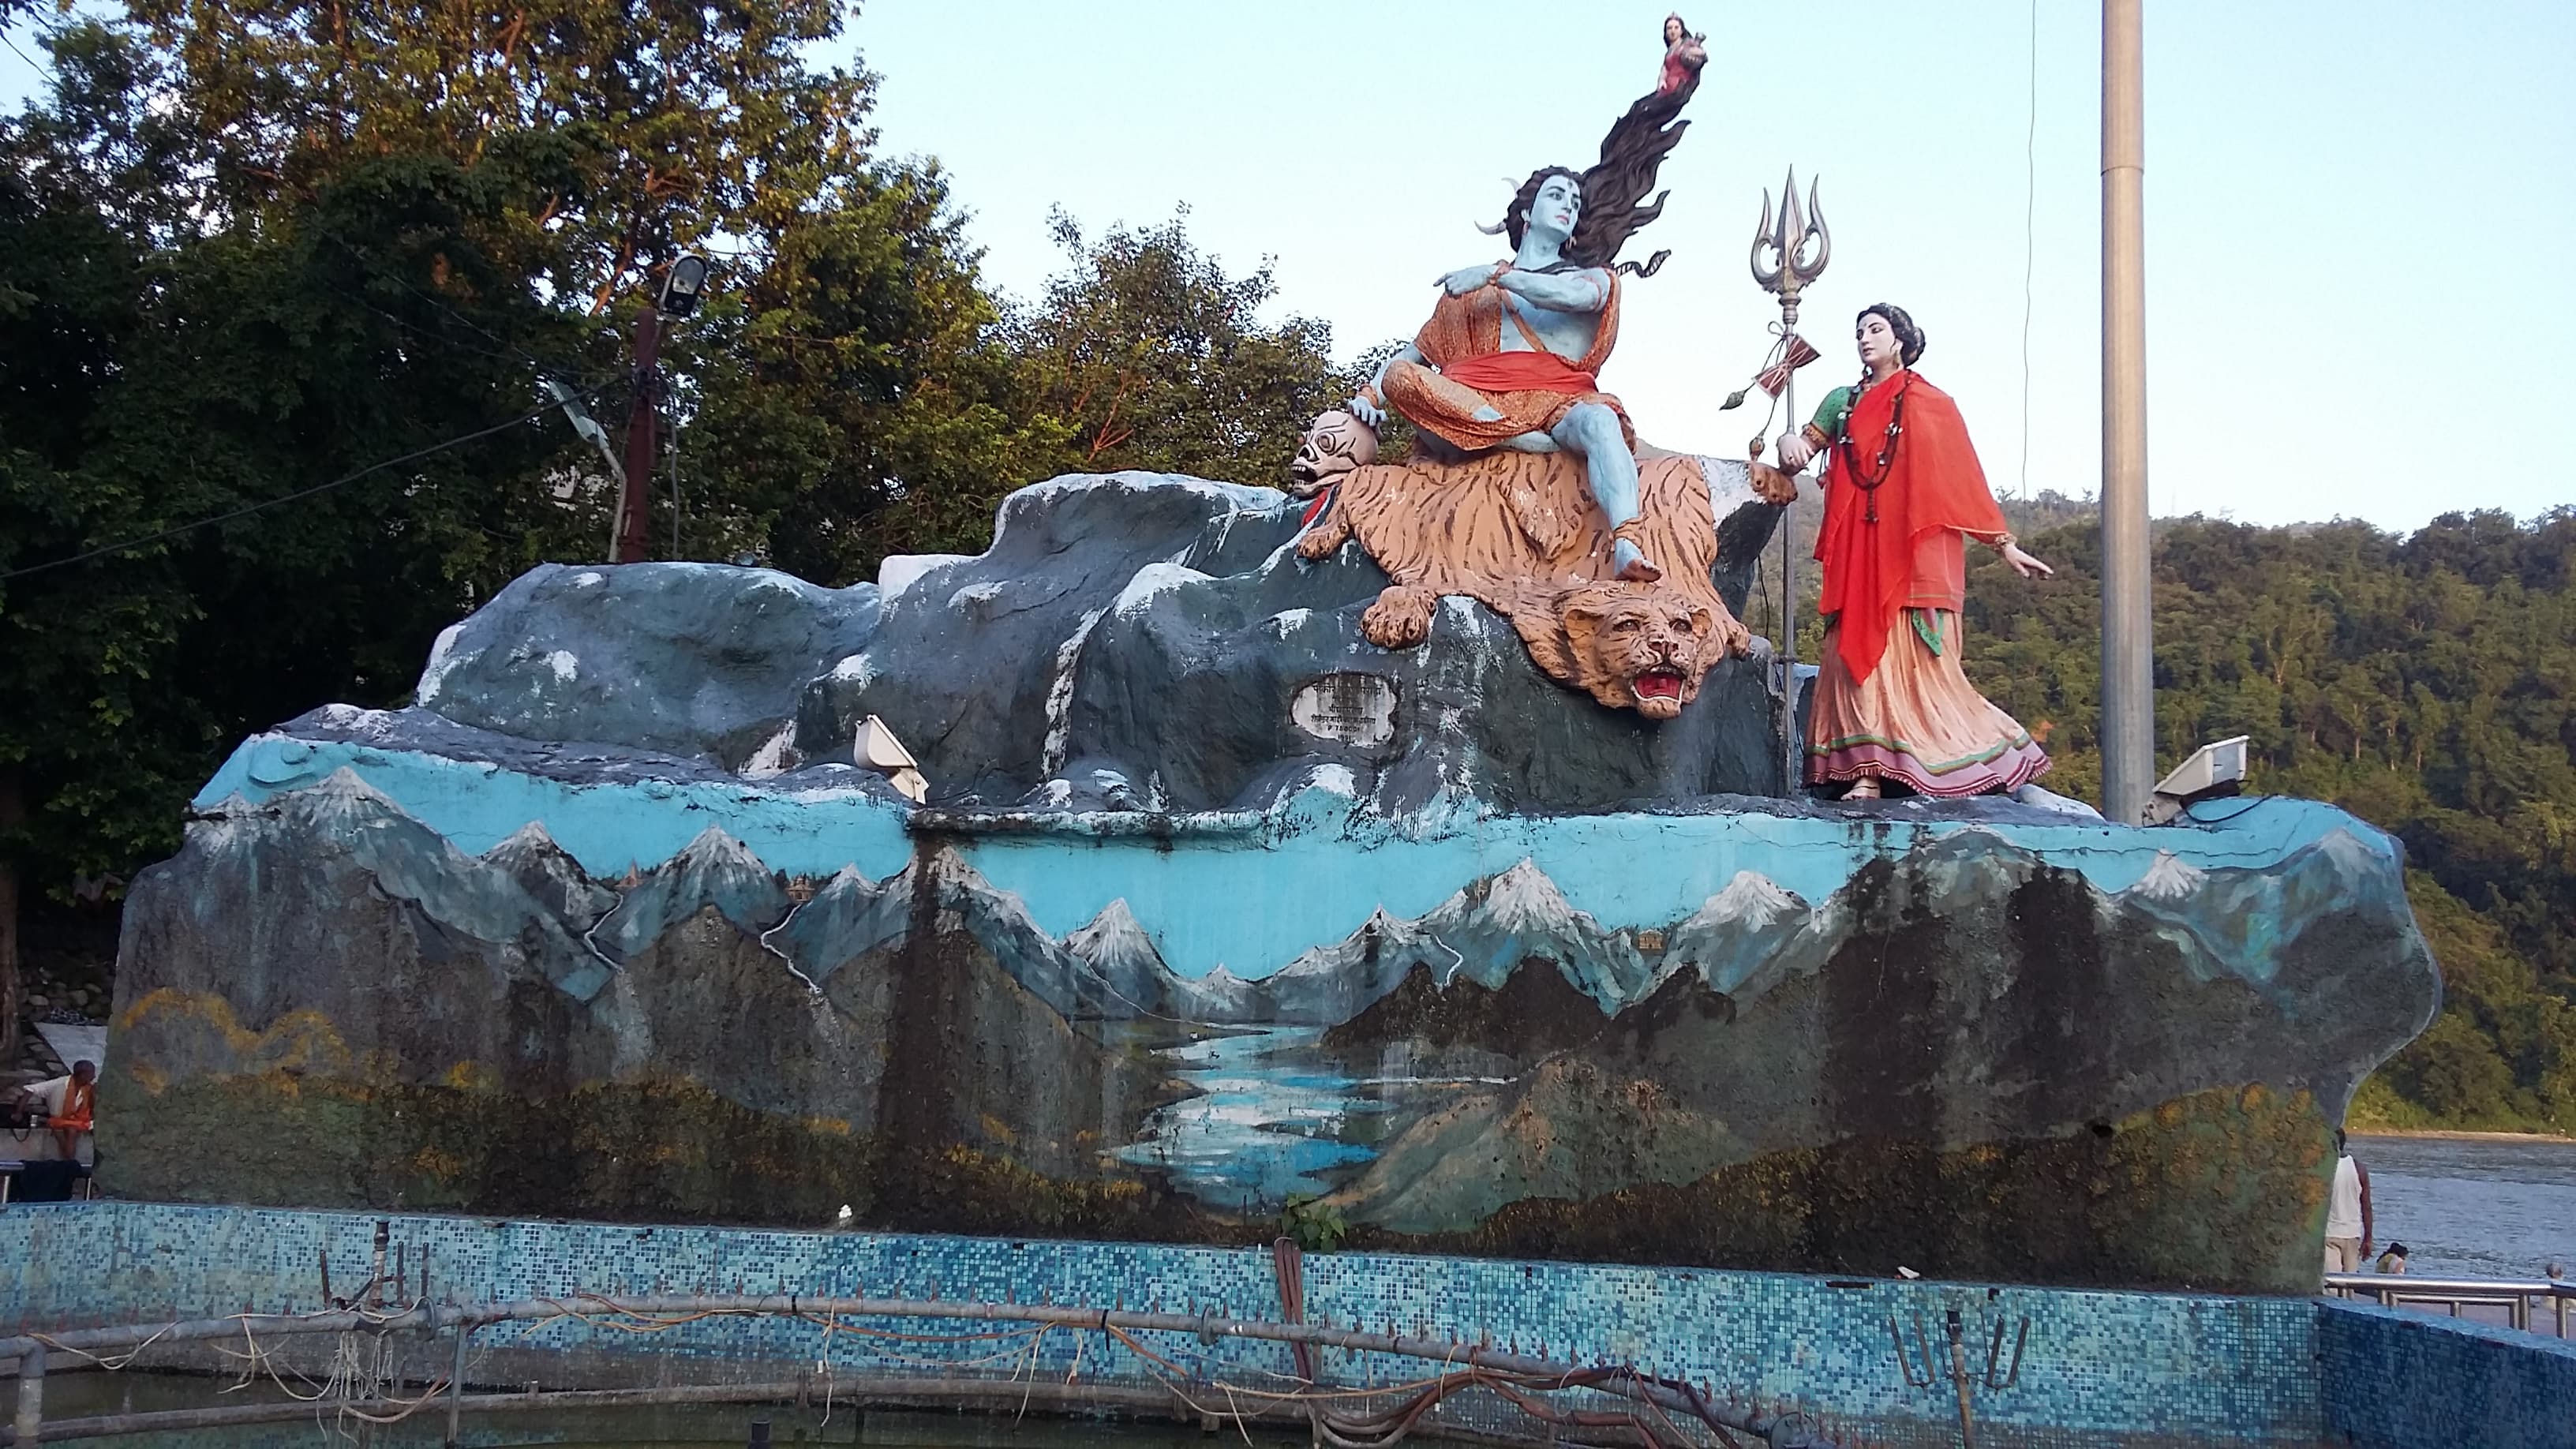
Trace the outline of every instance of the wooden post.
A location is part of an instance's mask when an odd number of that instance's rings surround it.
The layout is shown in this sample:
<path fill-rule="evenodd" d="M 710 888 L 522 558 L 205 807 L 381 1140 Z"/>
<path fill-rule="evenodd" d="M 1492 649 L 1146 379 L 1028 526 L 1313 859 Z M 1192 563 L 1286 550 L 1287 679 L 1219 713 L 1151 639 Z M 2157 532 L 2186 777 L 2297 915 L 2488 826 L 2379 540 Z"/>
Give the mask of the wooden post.
<path fill-rule="evenodd" d="M 19 969 L 20 884 L 16 860 L 4 850 L 0 850 L 0 1071 L 16 1066 L 22 1014 Z M 13 832 L 24 820 L 24 780 L 21 765 L 0 763 L 0 836 Z"/>
<path fill-rule="evenodd" d="M 460 1319 L 456 1328 L 456 1339 L 451 1376 L 446 1428 L 443 1443 L 444 1449 L 456 1449 L 460 1435 L 461 1401 L 466 1371 L 471 1326 Z"/>
<path fill-rule="evenodd" d="M 626 441 L 624 476 L 614 558 L 617 563 L 640 562 L 646 557 L 649 498 L 657 440 L 658 349 L 660 342 L 660 314 L 656 307 L 647 305 L 638 321 L 634 344 L 633 387 Z"/>
<path fill-rule="evenodd" d="M 2104 815 L 2118 824 L 2138 824 L 2153 792 L 2155 752 L 2152 660 L 2151 559 L 2147 481 L 2143 262 L 2143 139 L 2142 0 L 2103 0 L 2102 202 L 2103 440 L 2101 499 L 2102 580 L 2101 725 Z"/>
<path fill-rule="evenodd" d="M 14 1424 L 14 1442 L 18 1449 L 33 1449 L 41 1443 L 42 1404 L 47 1351 L 42 1345 L 26 1348 L 19 1360 L 19 1371 Z"/>

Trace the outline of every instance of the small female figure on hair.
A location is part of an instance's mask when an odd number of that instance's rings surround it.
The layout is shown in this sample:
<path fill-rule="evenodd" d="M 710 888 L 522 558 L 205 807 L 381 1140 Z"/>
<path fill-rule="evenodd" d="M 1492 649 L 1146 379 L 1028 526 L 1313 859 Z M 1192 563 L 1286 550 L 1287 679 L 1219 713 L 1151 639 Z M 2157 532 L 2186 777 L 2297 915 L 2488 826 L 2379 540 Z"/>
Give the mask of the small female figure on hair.
<path fill-rule="evenodd" d="M 1656 94 L 1668 96 L 1687 87 L 1694 88 L 1707 59 L 1704 33 L 1693 34 L 1677 11 L 1668 15 L 1663 24 L 1664 57 Z"/>
<path fill-rule="evenodd" d="M 1825 515 L 1815 555 L 1824 566 L 1819 611 L 1828 624 L 1810 715 L 1806 778 L 1849 799 L 1877 799 L 1892 785 L 1925 796 L 1960 796 L 2012 791 L 2046 771 L 2050 762 L 2028 731 L 1974 689 L 1960 665 L 1965 540 L 1973 538 L 1994 548 L 2022 576 L 2046 576 L 2052 569 L 2018 547 L 1989 489 L 1955 403 L 1912 369 L 1926 347 L 1924 334 L 1902 308 L 1880 303 L 1859 313 L 1854 334 L 1865 373 L 1857 384 L 1830 392 L 1807 427 L 1780 440 L 1779 460 L 1792 473 L 1823 453 Z"/>

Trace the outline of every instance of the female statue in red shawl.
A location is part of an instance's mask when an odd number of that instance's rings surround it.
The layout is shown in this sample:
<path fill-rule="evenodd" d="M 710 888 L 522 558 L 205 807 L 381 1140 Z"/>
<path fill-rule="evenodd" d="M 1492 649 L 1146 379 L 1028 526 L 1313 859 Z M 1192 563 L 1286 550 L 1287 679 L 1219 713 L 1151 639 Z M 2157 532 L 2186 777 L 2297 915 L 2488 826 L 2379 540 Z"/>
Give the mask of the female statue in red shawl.
<path fill-rule="evenodd" d="M 1688 87 L 1694 90 L 1707 59 L 1704 34 L 1692 33 L 1680 13 L 1674 12 L 1666 17 L 1663 27 L 1663 38 L 1666 50 L 1660 73 L 1656 95 L 1669 96 Z"/>
<path fill-rule="evenodd" d="M 1928 796 L 1961 796 L 2011 791 L 2047 770 L 2050 762 L 2028 732 L 1968 683 L 1960 663 L 1965 540 L 1972 537 L 1996 549 L 2023 576 L 2047 575 L 2051 568 L 2019 548 L 1990 492 L 1954 400 L 1912 371 L 1926 344 L 1923 333 L 1902 309 L 1881 303 L 1860 313 L 1855 333 L 1865 374 L 1859 384 L 1830 393 L 1808 426 L 1780 442 L 1780 461 L 1793 472 L 1823 452 L 1825 515 L 1815 555 L 1824 566 L 1819 611 L 1828 624 L 1811 710 L 1806 775 L 1813 785 L 1845 787 L 1845 799 L 1878 799 L 1889 782 Z"/>

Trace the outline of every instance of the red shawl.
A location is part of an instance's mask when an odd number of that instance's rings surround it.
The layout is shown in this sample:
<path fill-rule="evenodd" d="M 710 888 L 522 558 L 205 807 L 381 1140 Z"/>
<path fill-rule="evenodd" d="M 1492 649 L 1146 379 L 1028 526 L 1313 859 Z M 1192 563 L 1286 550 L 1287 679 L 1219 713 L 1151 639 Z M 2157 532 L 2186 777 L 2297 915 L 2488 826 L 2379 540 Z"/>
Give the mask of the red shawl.
<path fill-rule="evenodd" d="M 1883 654 L 1897 616 L 1906 603 L 1919 539 L 1943 529 L 1988 536 L 2005 531 L 2005 522 L 1990 492 L 1957 407 L 1950 397 L 1909 370 L 1871 387 L 1855 402 L 1845 422 L 1845 438 L 1829 449 L 1823 524 L 1814 556 L 1824 564 L 1819 613 L 1839 617 L 1838 648 L 1853 682 L 1866 681 Z M 1902 430 L 1881 486 L 1864 491 L 1853 474 L 1874 475 L 1898 392 L 1903 392 Z"/>

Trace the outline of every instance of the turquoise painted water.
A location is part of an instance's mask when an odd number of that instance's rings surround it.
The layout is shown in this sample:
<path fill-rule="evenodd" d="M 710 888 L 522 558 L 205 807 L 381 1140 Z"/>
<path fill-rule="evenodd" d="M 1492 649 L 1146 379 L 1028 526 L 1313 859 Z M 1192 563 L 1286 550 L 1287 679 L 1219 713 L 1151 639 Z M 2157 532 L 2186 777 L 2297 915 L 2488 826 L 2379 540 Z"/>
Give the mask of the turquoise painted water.
<path fill-rule="evenodd" d="M 1198 1093 L 1151 1115 L 1138 1139 L 1118 1154 L 1125 1162 L 1166 1173 L 1176 1185 L 1215 1209 L 1257 1216 L 1275 1212 L 1292 1196 L 1322 1196 L 1346 1182 L 1376 1157 L 1377 1146 L 1424 1111 L 1469 1092 L 1500 1087 L 1504 1076 L 1422 1070 L 1415 1058 L 1398 1050 L 1363 1064 L 1321 1050 L 1321 1028 L 1284 1028 L 1215 1036 L 1161 1049 L 1176 1076 Z"/>

